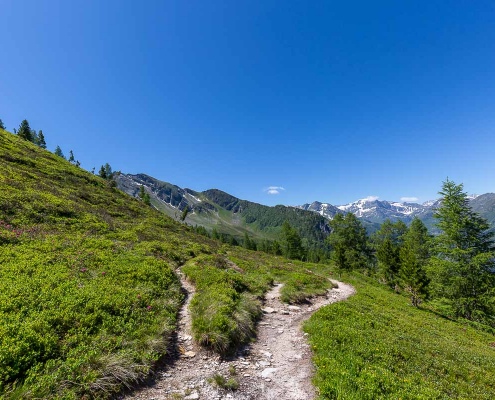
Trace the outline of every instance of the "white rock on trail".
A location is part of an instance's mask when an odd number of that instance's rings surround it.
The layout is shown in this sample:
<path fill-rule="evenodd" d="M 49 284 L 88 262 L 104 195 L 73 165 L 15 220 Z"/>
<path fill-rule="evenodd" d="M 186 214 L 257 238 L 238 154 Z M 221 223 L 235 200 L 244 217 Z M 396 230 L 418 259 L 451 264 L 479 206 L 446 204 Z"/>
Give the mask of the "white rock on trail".
<path fill-rule="evenodd" d="M 261 376 L 264 378 L 267 378 L 277 371 L 277 369 L 275 368 L 266 368 L 261 372 Z"/>

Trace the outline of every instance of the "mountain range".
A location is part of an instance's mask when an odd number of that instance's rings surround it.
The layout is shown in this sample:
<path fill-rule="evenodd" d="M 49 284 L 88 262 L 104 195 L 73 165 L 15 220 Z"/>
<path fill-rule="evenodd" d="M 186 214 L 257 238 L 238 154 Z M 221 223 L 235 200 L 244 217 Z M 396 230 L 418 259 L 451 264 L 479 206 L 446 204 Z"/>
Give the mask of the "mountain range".
<path fill-rule="evenodd" d="M 432 200 L 422 203 L 401 202 L 381 200 L 372 198 L 362 199 L 343 205 L 335 205 L 316 201 L 298 206 L 287 206 L 279 205 L 271 207 L 240 199 L 215 188 L 200 192 L 165 182 L 144 174 L 127 174 L 119 173 L 115 178 L 119 189 L 137 198 L 141 185 L 149 195 L 153 206 L 170 216 L 177 218 L 187 205 L 190 212 L 187 218 L 188 224 L 205 226 L 208 230 L 215 228 L 218 232 L 240 237 L 247 233 L 257 239 L 276 239 L 285 220 L 297 229 L 302 237 L 310 241 L 320 242 L 330 231 L 328 222 L 338 213 L 344 214 L 350 212 L 355 214 L 370 233 L 376 231 L 381 223 L 388 219 L 393 222 L 401 220 L 409 224 L 415 216 L 421 219 L 432 233 L 437 233 L 433 211 L 441 204 L 439 200 Z M 469 195 L 471 207 L 485 218 L 495 227 L 495 193 L 488 193 L 481 195 Z"/>
<path fill-rule="evenodd" d="M 434 212 L 440 205 L 440 200 L 430 200 L 420 204 L 416 203 L 390 201 L 368 198 L 359 200 L 343 205 L 333 205 L 316 201 L 312 203 L 308 203 L 296 207 L 305 210 L 315 212 L 330 220 L 338 213 L 344 214 L 350 212 L 354 213 L 360 220 L 364 221 L 370 226 L 376 226 L 388 219 L 394 222 L 398 220 L 403 220 L 406 224 L 411 222 L 414 217 L 421 219 L 432 233 L 436 233 L 437 229 L 435 225 Z M 480 214 L 489 221 L 491 225 L 495 226 L 495 193 L 487 193 L 482 195 L 472 195 L 468 196 L 472 209 Z"/>

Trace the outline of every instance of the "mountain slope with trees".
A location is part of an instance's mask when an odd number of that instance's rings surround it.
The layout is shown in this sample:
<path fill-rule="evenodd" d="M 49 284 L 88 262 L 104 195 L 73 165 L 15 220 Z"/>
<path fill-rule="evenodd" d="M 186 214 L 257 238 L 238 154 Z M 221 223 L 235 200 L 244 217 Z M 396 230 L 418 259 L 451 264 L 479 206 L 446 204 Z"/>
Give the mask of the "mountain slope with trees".
<path fill-rule="evenodd" d="M 201 225 L 210 230 L 214 229 L 219 233 L 225 233 L 233 236 L 241 241 L 246 233 L 258 241 L 265 239 L 272 240 L 279 239 L 285 220 L 309 243 L 323 243 L 330 230 L 326 219 L 311 212 L 281 205 L 273 207 L 266 206 L 237 198 L 218 189 L 212 189 L 200 192 L 189 189 L 184 189 L 166 182 L 161 181 L 144 174 L 131 175 L 127 174 L 120 174 L 116 177 L 117 187 L 127 193 L 136 197 L 143 186 L 149 194 L 153 205 L 158 209 L 177 219 L 186 206 L 189 211 L 186 221 L 192 225 Z"/>

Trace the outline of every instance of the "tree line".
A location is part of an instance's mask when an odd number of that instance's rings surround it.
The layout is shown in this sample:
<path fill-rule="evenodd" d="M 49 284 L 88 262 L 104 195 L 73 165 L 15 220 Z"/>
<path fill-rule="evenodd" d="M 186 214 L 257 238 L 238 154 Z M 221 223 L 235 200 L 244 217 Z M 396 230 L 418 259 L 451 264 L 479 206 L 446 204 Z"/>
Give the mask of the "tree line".
<path fill-rule="evenodd" d="M 369 238 L 360 221 L 351 213 L 344 215 L 337 214 L 330 224 L 332 231 L 328 238 L 331 248 L 331 259 L 340 271 L 361 270 L 367 274 L 375 276 L 382 282 L 393 288 L 398 292 L 403 291 L 409 293 L 412 305 L 418 307 L 423 300 L 433 300 L 446 301 L 451 309 L 454 316 L 495 325 L 495 257 L 494 234 L 486 220 L 470 209 L 468 196 L 463 190 L 463 186 L 447 179 L 443 184 L 441 192 L 441 205 L 436 211 L 434 215 L 441 233 L 434 237 L 428 234 L 426 226 L 416 217 L 408 227 L 401 221 L 393 223 L 387 220 L 381 226 L 379 230 Z"/>
<path fill-rule="evenodd" d="M 317 263 L 329 260 L 330 252 L 325 246 L 317 243 L 311 243 L 305 238 L 303 239 L 295 228 L 291 226 L 289 222 L 285 221 L 282 226 L 281 232 L 279 240 L 268 240 L 270 239 L 255 240 L 245 231 L 243 239 L 227 233 L 219 232 L 215 227 L 210 231 L 203 227 L 198 225 L 194 227 L 195 231 L 200 234 L 234 246 L 241 246 L 249 250 L 258 251 L 262 251 L 269 254 L 283 256 L 287 258 Z"/>

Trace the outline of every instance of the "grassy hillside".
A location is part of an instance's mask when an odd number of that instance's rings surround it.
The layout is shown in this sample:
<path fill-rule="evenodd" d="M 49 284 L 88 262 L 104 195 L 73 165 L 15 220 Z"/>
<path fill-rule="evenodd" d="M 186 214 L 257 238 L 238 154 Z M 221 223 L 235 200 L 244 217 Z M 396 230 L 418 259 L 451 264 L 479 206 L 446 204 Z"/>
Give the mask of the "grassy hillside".
<path fill-rule="evenodd" d="M 223 351 L 251 338 L 260 306 L 260 297 L 275 278 L 287 283 L 286 301 L 322 290 L 330 284 L 282 259 L 227 246 L 199 235 L 156 210 L 114 188 L 114 184 L 91 174 L 46 151 L 7 132 L 0 132 L 0 398 L 56 398 L 73 399 L 110 397 L 124 386 L 131 385 L 145 377 L 156 360 L 165 354 L 183 296 L 174 269 L 186 263 L 185 271 L 201 288 L 193 305 L 193 321 L 199 336 L 211 338 L 220 333 L 223 341 L 205 340 L 204 344 Z M 209 306 L 207 313 L 198 308 L 207 297 Z M 243 309 L 243 319 L 236 318 Z"/>
<path fill-rule="evenodd" d="M 179 283 L 172 267 L 198 254 L 215 251 L 216 244 L 192 233 L 177 223 L 115 189 L 107 182 L 9 133 L 0 132 L 0 393 L 14 391 L 6 397 L 30 398 L 56 395 L 75 398 L 118 389 L 122 383 L 131 383 L 147 373 L 150 366 L 165 350 L 169 336 L 175 326 L 176 314 L 182 299 Z"/>
<path fill-rule="evenodd" d="M 317 370 L 314 381 L 320 392 L 320 399 L 403 399 L 495 399 L 495 336 L 465 324 L 452 321 L 427 308 L 417 309 L 411 306 L 408 298 L 397 294 L 374 280 L 357 274 L 352 276 L 343 276 L 342 279 L 353 284 L 358 293 L 346 301 L 325 308 L 314 314 L 305 325 L 305 330 L 309 333 Z"/>

